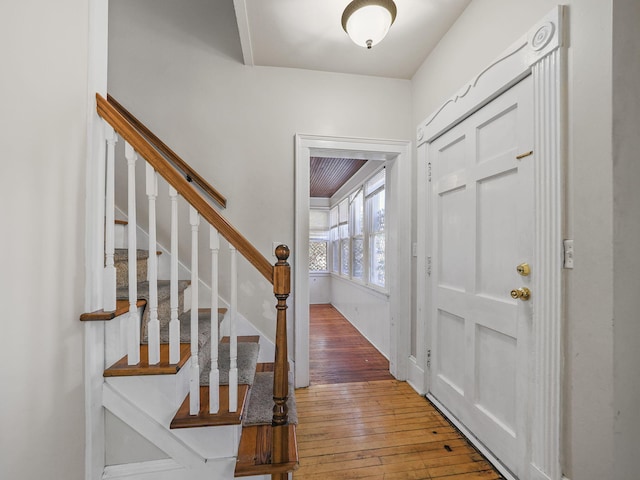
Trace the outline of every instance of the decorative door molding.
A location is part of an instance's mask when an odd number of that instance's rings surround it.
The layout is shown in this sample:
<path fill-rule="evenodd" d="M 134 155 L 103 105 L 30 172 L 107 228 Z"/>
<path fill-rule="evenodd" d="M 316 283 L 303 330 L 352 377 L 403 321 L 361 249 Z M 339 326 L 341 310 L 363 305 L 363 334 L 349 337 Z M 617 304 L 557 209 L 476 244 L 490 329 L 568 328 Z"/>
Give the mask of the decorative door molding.
<path fill-rule="evenodd" d="M 565 8 L 558 5 L 493 62 L 417 127 L 418 164 L 424 182 L 419 182 L 418 219 L 429 218 L 429 208 L 425 185 L 429 175 L 427 146 L 439 136 L 527 76 L 532 74 L 534 95 L 534 155 L 530 160 L 534 162 L 534 192 L 535 226 L 534 253 L 537 269 L 532 274 L 533 295 L 532 356 L 533 363 L 530 374 L 529 389 L 533 398 L 530 416 L 530 437 L 529 480 L 561 480 L 562 355 L 562 266 L 563 167 L 565 152 L 565 80 L 566 60 L 563 35 Z M 420 278 L 424 279 L 429 277 L 429 240 L 425 226 L 419 228 L 420 253 L 423 258 L 419 260 Z M 426 312 L 424 300 L 419 307 L 419 311 Z"/>

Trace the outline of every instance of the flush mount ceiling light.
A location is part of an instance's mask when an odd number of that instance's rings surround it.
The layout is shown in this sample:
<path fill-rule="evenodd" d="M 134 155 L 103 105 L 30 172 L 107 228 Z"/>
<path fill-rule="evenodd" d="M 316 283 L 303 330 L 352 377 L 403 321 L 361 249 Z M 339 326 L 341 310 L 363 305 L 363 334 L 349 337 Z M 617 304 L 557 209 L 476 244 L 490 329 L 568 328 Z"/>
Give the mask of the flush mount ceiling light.
<path fill-rule="evenodd" d="M 353 0 L 345 9 L 342 16 L 342 26 L 352 40 L 358 45 L 369 49 L 381 41 L 386 35 L 390 27 L 393 23 L 396 17 L 397 9 L 393 0 Z"/>

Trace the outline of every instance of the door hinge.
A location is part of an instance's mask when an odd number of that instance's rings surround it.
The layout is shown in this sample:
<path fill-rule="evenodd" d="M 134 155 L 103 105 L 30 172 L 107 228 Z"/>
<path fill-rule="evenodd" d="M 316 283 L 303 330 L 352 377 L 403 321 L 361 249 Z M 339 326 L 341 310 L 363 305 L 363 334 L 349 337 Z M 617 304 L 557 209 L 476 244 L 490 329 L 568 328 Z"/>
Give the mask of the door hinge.
<path fill-rule="evenodd" d="M 432 180 L 432 166 L 430 161 L 428 164 L 427 174 L 428 172 L 428 182 L 430 183 Z"/>
<path fill-rule="evenodd" d="M 431 349 L 428 349 L 427 352 L 427 359 L 426 363 L 427 369 L 430 369 L 431 365 Z"/>
<path fill-rule="evenodd" d="M 433 257 L 429 256 L 427 258 L 427 275 L 430 276 L 431 276 L 432 270 L 432 258 Z"/>
<path fill-rule="evenodd" d="M 573 239 L 564 239 L 563 242 L 563 267 L 566 269 L 574 269 L 574 243 Z"/>

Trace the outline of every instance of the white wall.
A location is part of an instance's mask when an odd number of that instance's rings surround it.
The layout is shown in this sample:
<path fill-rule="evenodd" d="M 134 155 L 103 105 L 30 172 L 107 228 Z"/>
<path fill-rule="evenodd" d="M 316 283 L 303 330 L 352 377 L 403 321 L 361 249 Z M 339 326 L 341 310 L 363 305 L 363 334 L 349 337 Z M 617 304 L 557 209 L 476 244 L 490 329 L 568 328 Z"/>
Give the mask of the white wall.
<path fill-rule="evenodd" d="M 564 472 L 572 479 L 584 480 L 610 478 L 613 467 L 614 336 L 612 319 L 614 314 L 612 152 L 611 0 L 568 0 L 560 3 L 568 5 L 570 43 L 568 50 L 568 163 L 566 167 L 567 206 L 565 235 L 575 240 L 575 269 L 566 273 L 565 370 L 563 442 Z M 525 32 L 540 18 L 559 2 L 548 0 L 474 0 L 417 72 L 412 81 L 413 125 L 418 124 Z M 621 196 L 637 200 L 637 194 L 630 194 L 631 179 L 619 184 Z M 628 162 L 619 170 L 622 177 L 635 168 Z M 637 339 L 623 341 L 626 347 L 637 346 Z M 614 478 L 625 479 L 632 477 L 622 475 Z M 639 23 L 634 19 L 627 28 Z M 635 109 L 628 116 L 638 115 Z M 621 301 L 621 307 L 629 305 Z"/>
<path fill-rule="evenodd" d="M 614 0 L 613 7 L 613 176 L 614 280 L 614 408 L 615 415 L 614 436 L 615 465 L 614 479 L 632 478 L 630 474 L 637 476 L 638 444 L 637 440 L 640 429 L 640 378 L 638 371 L 640 364 L 640 320 L 640 256 L 638 250 L 640 243 L 640 153 L 640 64 L 638 57 L 640 50 L 640 3 L 636 0 Z"/>
<path fill-rule="evenodd" d="M 154 445 L 128 425 L 107 410 L 105 413 L 105 465 L 117 465 L 170 458 L 167 454 Z"/>
<path fill-rule="evenodd" d="M 386 358 L 390 358 L 390 337 L 391 333 L 389 300 L 386 295 L 356 284 L 337 275 L 332 275 L 331 282 L 331 304 L 379 350 Z"/>
<path fill-rule="evenodd" d="M 243 66 L 232 2 L 149 0 L 112 0 L 110 15 L 109 91 L 225 195 L 230 200 L 224 214 L 263 254 L 275 262 L 271 254 L 272 242 L 277 241 L 293 245 L 294 158 L 293 139 L 295 133 L 376 138 L 406 138 L 411 136 L 410 81 L 289 69 Z M 242 261 L 239 270 L 242 280 L 239 309 L 266 334 L 273 334 L 275 322 L 274 299 L 270 285 Z M 207 275 L 207 265 L 202 265 L 201 274 Z M 294 251 L 290 263 L 296 262 Z"/>
<path fill-rule="evenodd" d="M 28 480 L 55 479 L 77 480 L 84 478 L 83 328 L 79 320 L 84 301 L 84 214 L 87 96 L 88 2 L 80 0 L 42 1 L 3 2 L 0 35 L 2 58 L 0 128 L 0 153 L 2 160 L 0 217 L 1 221 L 0 250 L 2 270 L 0 277 L 0 303 L 3 307 L 0 384 L 0 478 Z"/>
<path fill-rule="evenodd" d="M 312 273 L 309 274 L 309 304 L 326 304 L 331 303 L 331 274 L 322 272 L 323 273 Z"/>

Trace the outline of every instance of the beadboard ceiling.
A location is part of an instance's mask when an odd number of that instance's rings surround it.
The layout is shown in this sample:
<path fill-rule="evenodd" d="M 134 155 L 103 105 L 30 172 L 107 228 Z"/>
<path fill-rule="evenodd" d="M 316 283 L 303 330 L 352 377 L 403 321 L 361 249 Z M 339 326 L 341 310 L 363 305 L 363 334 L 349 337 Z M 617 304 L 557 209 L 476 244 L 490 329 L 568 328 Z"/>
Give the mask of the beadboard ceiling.
<path fill-rule="evenodd" d="M 329 198 L 349 179 L 362 167 L 367 163 L 368 160 L 336 158 L 326 158 L 310 157 L 310 197 Z"/>

